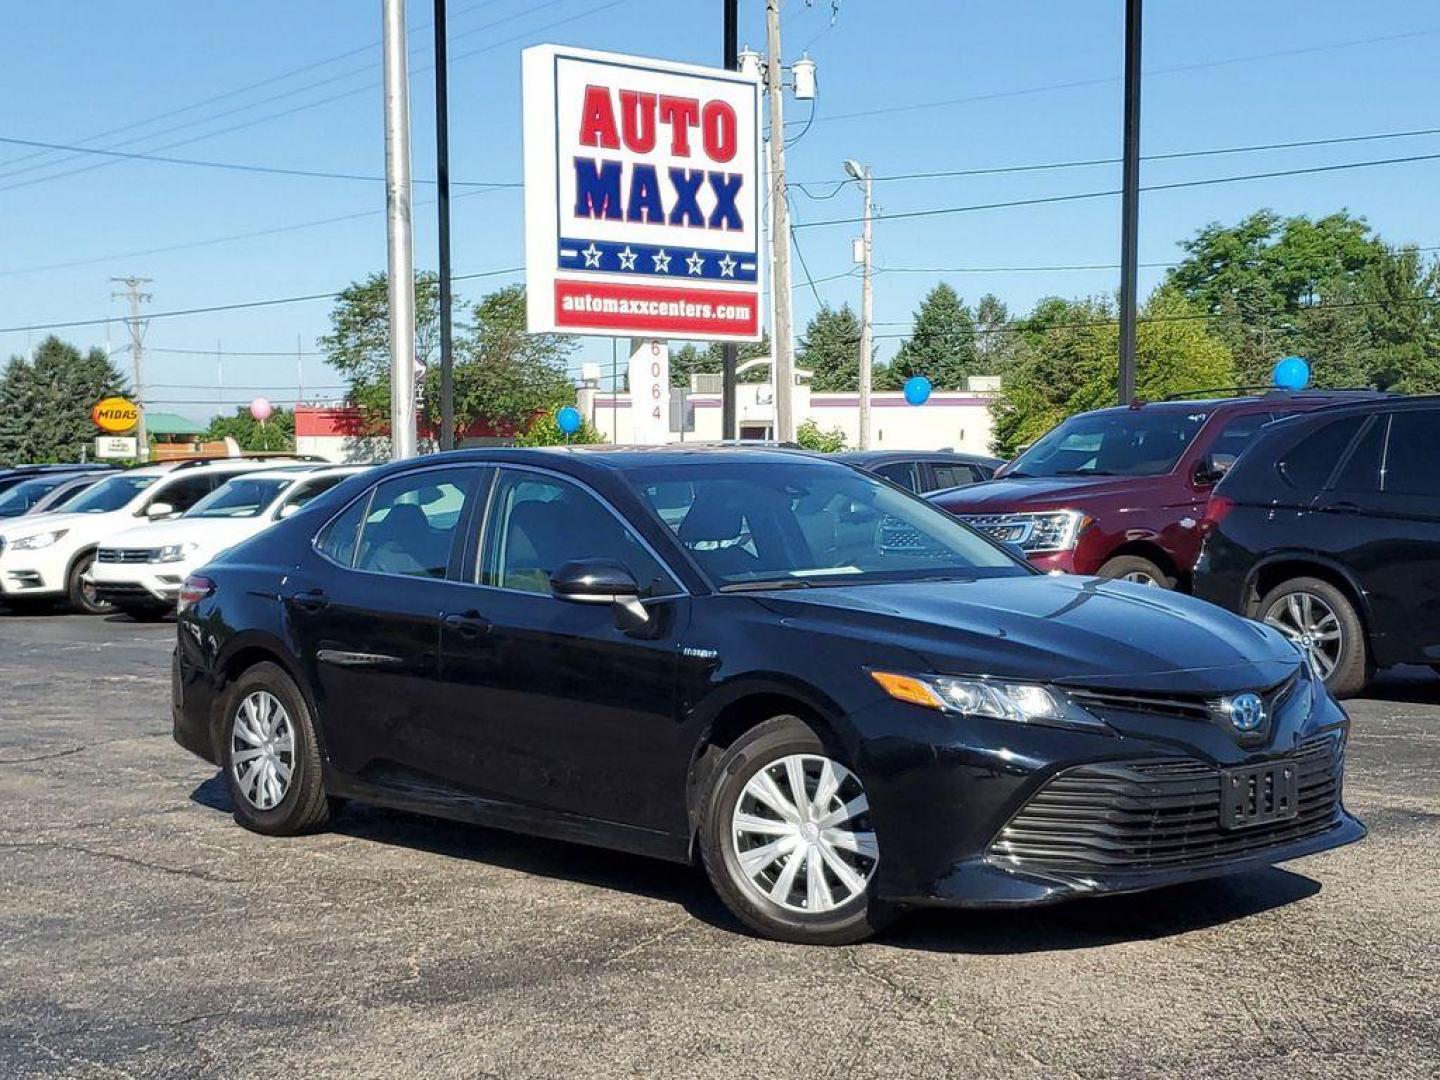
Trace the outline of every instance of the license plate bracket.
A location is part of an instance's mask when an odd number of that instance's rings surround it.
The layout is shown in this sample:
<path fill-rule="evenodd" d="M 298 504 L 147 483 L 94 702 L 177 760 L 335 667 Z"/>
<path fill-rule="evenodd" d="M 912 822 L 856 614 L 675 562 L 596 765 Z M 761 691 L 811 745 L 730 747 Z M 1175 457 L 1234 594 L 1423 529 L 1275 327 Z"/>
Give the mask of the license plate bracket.
<path fill-rule="evenodd" d="M 1298 813 L 1298 767 L 1293 761 L 1279 761 L 1221 771 L 1220 828 L 1228 830 L 1244 829 L 1294 818 Z"/>

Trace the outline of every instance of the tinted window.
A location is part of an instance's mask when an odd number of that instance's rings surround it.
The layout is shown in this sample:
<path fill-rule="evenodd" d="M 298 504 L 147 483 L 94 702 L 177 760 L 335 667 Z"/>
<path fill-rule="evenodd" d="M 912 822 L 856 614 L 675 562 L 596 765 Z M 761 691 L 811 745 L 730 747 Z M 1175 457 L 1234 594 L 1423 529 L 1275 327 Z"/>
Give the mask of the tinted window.
<path fill-rule="evenodd" d="M 67 512 L 104 513 L 122 509 L 138 494 L 155 483 L 160 477 L 156 475 L 142 476 L 114 476 L 101 481 L 89 489 L 66 508 Z"/>
<path fill-rule="evenodd" d="M 1344 462 L 1331 486 L 1336 490 L 1360 493 L 1378 491 L 1380 484 L 1380 475 L 1388 418 L 1382 415 L 1375 418 L 1364 431 Z"/>
<path fill-rule="evenodd" d="M 65 477 L 49 477 L 41 479 L 26 481 L 9 489 L 0 496 L 0 517 L 14 517 L 22 515 L 53 489 L 66 481 Z"/>
<path fill-rule="evenodd" d="M 1253 413 L 1236 417 L 1226 422 L 1219 432 L 1210 450 L 1211 455 L 1227 455 L 1237 458 L 1261 427 L 1270 422 L 1274 418 L 1268 413 Z"/>
<path fill-rule="evenodd" d="M 287 479 L 238 477 L 230 480 L 199 501 L 186 515 L 192 518 L 245 518 L 258 516 L 292 481 Z"/>
<path fill-rule="evenodd" d="M 1392 414 L 1387 451 L 1385 456 L 1383 485 L 1386 492 L 1435 496 L 1440 495 L 1440 411 L 1407 411 Z"/>
<path fill-rule="evenodd" d="M 318 478 L 298 484 L 286 499 L 286 506 L 302 507 L 312 500 L 330 489 L 349 477 L 343 474 Z"/>
<path fill-rule="evenodd" d="M 916 470 L 913 463 L 899 462 L 879 466 L 872 470 L 874 474 L 911 491 L 917 491 L 919 486 L 916 475 Z"/>
<path fill-rule="evenodd" d="M 485 547 L 481 561 L 480 583 L 497 587 L 549 594 L 551 573 L 566 562 L 584 559 L 611 560 L 626 567 L 639 585 L 641 596 L 663 595 L 679 591 L 671 577 L 637 537 L 594 496 L 573 483 L 550 476 L 516 470 L 502 470 L 491 504 L 490 518 L 485 527 Z M 665 501 L 672 506 L 679 492 L 674 487 L 665 492 Z"/>
<path fill-rule="evenodd" d="M 956 463 L 931 463 L 934 479 L 933 485 L 927 486 L 927 491 L 944 489 L 968 485 L 982 479 L 977 469 L 969 465 Z"/>
<path fill-rule="evenodd" d="M 1184 412 L 1170 408 L 1082 414 L 1069 418 L 1054 428 L 1017 459 L 1007 476 L 1107 475 L 1159 475 L 1169 472 L 1196 436 L 1209 414 L 1204 411 Z"/>
<path fill-rule="evenodd" d="M 943 512 L 859 472 L 819 463 L 712 463 L 638 468 L 627 476 L 648 502 L 662 489 L 671 497 L 678 481 L 688 483 L 691 498 L 684 517 L 671 525 L 672 512 L 661 515 L 707 576 L 722 586 L 761 582 L 799 584 L 826 579 L 831 583 L 959 577 L 968 578 L 1026 574 L 1016 561 Z"/>
<path fill-rule="evenodd" d="M 188 511 L 213 490 L 219 478 L 213 475 L 191 475 L 166 484 L 152 496 L 147 505 L 159 503 L 168 504 L 176 514 Z"/>
<path fill-rule="evenodd" d="M 443 578 L 447 572 L 453 536 L 467 503 L 467 491 L 475 476 L 474 469 L 444 469 L 423 471 L 390 479 L 376 487 L 361 531 L 355 565 L 357 569 L 408 576 Z"/>
<path fill-rule="evenodd" d="M 369 502 L 368 493 L 353 502 L 322 531 L 317 541 L 318 550 L 332 560 L 347 567 L 353 564 L 360 526 Z"/>
<path fill-rule="evenodd" d="M 1302 489 L 1318 489 L 1324 486 L 1365 418 L 1360 415 L 1331 421 L 1305 437 L 1282 457 L 1279 466 L 1280 474 L 1291 486 Z"/>

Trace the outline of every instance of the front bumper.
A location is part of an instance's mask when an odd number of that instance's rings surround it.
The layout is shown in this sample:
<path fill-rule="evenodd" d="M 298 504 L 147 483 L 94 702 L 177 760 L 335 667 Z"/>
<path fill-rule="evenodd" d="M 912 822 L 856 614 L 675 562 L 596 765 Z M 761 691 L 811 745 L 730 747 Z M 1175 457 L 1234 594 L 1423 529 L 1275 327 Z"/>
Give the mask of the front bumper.
<path fill-rule="evenodd" d="M 188 570 L 188 564 L 179 562 L 161 563 L 125 563 L 97 561 L 91 566 L 91 574 L 98 598 L 120 606 L 137 605 L 168 607 L 175 603 Z"/>
<path fill-rule="evenodd" d="M 16 597 L 60 594 L 65 591 L 68 564 L 63 552 L 57 555 L 46 549 L 16 551 L 10 548 L 0 558 L 0 595 Z"/>

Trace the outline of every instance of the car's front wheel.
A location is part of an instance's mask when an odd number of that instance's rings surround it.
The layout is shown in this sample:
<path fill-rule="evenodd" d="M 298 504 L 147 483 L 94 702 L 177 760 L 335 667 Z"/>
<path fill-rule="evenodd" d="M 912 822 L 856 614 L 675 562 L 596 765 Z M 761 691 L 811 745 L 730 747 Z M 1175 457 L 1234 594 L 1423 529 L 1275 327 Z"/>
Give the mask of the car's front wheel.
<path fill-rule="evenodd" d="M 96 556 L 93 551 L 82 556 L 72 565 L 66 582 L 68 603 L 72 609 L 80 613 L 96 615 L 111 613 L 114 609 L 112 604 L 99 598 L 91 573 Z"/>
<path fill-rule="evenodd" d="M 833 756 L 812 729 L 795 716 L 778 716 L 755 728 L 729 747 L 716 767 L 701 826 L 700 849 L 708 876 L 725 905 L 746 925 L 767 937 L 799 943 L 841 945 L 866 939 L 892 920 L 894 912 L 874 897 L 874 884 L 881 854 L 861 777 Z"/>
<path fill-rule="evenodd" d="M 226 701 L 222 766 L 238 823 L 255 831 L 272 835 L 293 835 L 311 830 L 326 822 L 330 810 L 323 784 L 319 750 L 310 711 L 296 684 L 280 666 L 266 661 L 247 669 L 232 685 Z"/>

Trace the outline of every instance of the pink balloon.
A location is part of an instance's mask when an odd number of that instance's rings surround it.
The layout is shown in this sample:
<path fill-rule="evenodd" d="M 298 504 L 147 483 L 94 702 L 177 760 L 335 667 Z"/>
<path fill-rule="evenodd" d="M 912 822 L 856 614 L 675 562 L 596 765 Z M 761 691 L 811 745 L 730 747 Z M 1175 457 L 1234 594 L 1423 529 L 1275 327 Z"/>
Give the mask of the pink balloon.
<path fill-rule="evenodd" d="M 250 404 L 249 409 L 251 416 L 256 420 L 262 422 L 266 421 L 273 413 L 273 407 L 269 400 L 263 397 L 256 397 Z"/>

